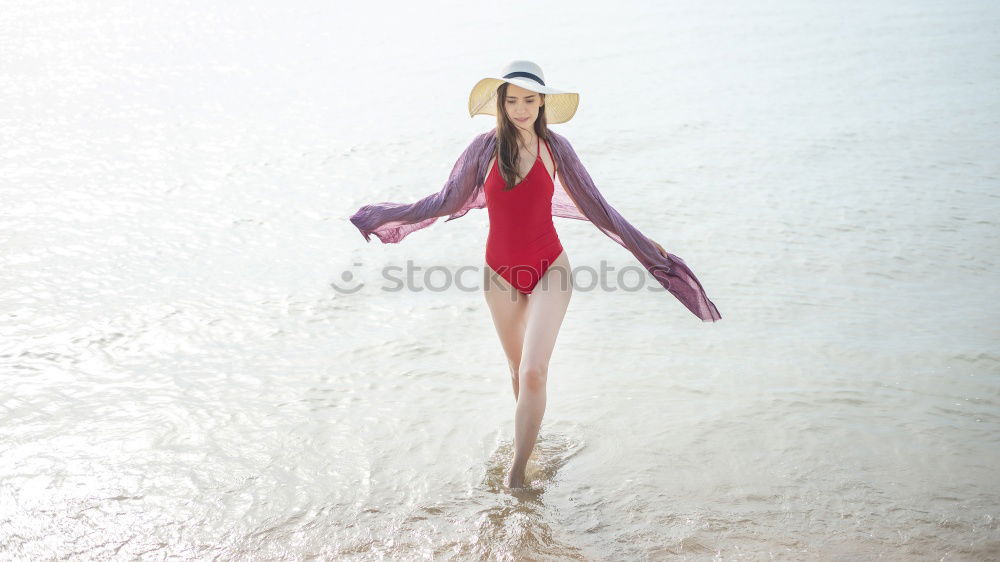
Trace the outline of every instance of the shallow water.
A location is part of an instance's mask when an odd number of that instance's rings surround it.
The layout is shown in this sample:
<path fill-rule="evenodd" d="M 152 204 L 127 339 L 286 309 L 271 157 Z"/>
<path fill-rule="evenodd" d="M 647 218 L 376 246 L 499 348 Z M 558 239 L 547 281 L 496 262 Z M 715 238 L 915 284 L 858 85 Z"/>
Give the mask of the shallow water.
<path fill-rule="evenodd" d="M 1000 495 L 995 476 L 1000 457 L 1000 229 L 1000 64 L 1000 9 L 990 2 L 703 4 L 539 4 L 536 22 L 517 12 L 451 2 L 386 10 L 321 3 L 171 3 L 151 8 L 108 2 L 6 2 L 0 24 L 0 421 L 0 559 L 491 559 L 506 560 L 821 559 L 987 560 L 1000 557 Z M 666 292 L 576 289 L 550 365 L 547 412 L 528 474 L 533 489 L 511 493 L 501 485 L 511 453 L 513 405 L 506 364 L 478 284 L 488 223 L 484 209 L 416 233 L 397 245 L 367 244 L 346 218 L 365 202 L 414 200 L 438 190 L 464 144 L 492 123 L 463 113 L 468 89 L 485 73 L 520 55 L 541 62 L 550 83 L 583 92 L 575 120 L 552 128 L 569 137 L 606 198 L 632 223 L 689 263 L 724 317 L 703 325 Z M 557 219 L 557 228 L 582 288 L 602 262 L 619 270 L 637 263 L 589 223 Z M 382 267 L 410 264 L 422 288 L 468 266 L 467 289 L 387 291 Z"/>

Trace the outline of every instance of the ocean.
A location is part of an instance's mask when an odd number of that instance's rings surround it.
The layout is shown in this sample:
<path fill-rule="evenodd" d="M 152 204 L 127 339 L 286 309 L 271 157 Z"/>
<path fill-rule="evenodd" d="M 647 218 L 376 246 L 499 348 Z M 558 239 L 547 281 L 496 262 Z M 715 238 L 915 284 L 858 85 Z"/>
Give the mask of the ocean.
<path fill-rule="evenodd" d="M 0 8 L 0 476 L 0 559 L 33 560 L 987 560 L 1000 558 L 1000 150 L 1000 5 L 984 1 L 792 2 L 548 2 L 535 4 L 282 2 L 14 1 Z M 481 289 L 488 219 L 485 209 L 413 233 L 398 244 L 367 243 L 347 218 L 368 202 L 412 202 L 439 190 L 468 141 L 496 124 L 492 117 L 467 115 L 471 86 L 517 57 L 536 61 L 553 87 L 581 93 L 573 120 L 551 128 L 569 139 L 605 198 L 637 228 L 686 261 L 723 315 L 718 323 L 702 323 L 639 268 L 634 257 L 588 222 L 555 218 L 576 285 L 549 367 L 546 410 L 524 492 L 502 487 L 512 450 L 514 405 L 507 366 Z"/>

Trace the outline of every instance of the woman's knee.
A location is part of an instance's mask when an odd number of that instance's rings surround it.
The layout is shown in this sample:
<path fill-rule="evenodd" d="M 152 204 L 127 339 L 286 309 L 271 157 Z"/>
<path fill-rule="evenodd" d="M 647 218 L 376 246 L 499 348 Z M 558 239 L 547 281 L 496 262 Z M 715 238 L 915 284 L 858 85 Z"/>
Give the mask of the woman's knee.
<path fill-rule="evenodd" d="M 521 364 L 518 369 L 519 382 L 522 387 L 531 390 L 544 390 L 547 377 L 547 367 L 536 364 Z"/>
<path fill-rule="evenodd" d="M 512 363 L 509 362 L 509 368 L 511 375 L 512 379 L 519 380 L 519 365 Z"/>

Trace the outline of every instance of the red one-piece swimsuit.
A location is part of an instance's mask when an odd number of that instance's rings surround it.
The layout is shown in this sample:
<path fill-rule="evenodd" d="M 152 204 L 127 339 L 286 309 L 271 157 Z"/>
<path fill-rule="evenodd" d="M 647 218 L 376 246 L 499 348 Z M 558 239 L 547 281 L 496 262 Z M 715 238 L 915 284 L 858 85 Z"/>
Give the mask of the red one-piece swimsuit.
<path fill-rule="evenodd" d="M 523 294 L 530 294 L 551 264 L 559 257 L 563 249 L 552 220 L 551 203 L 554 190 L 554 181 L 548 175 L 540 154 L 540 138 L 536 159 L 526 177 L 511 190 L 504 191 L 505 183 L 497 160 L 487 175 L 484 187 L 489 219 L 489 233 L 487 238 L 485 258 L 487 265 Z M 546 145 L 551 158 L 551 149 Z"/>

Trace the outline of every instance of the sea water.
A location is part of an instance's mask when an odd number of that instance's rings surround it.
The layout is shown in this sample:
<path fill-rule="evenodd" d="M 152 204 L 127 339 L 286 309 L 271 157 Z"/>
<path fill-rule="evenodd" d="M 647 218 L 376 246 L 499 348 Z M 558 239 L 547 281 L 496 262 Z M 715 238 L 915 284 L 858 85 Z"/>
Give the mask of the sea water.
<path fill-rule="evenodd" d="M 3 2 L 0 40 L 0 559 L 715 560 L 982 560 L 1000 558 L 1000 258 L 1000 10 L 994 2 L 547 2 L 530 5 L 442 2 L 368 6 L 337 2 Z M 514 493 L 502 486 L 512 452 L 514 401 L 506 362 L 481 290 L 486 210 L 416 232 L 397 245 L 368 244 L 347 219 L 361 204 L 413 201 L 439 190 L 465 144 L 495 123 L 491 117 L 468 118 L 467 95 L 474 83 L 517 57 L 539 62 L 550 85 L 582 95 L 576 117 L 552 129 L 568 137 L 606 199 L 637 228 L 687 261 L 722 314 L 720 323 L 702 323 L 640 270 L 633 256 L 586 221 L 555 220 L 577 284 L 549 366 L 546 413 L 527 475 L 531 489 Z M 402 289 L 386 277 L 412 273 Z"/>

